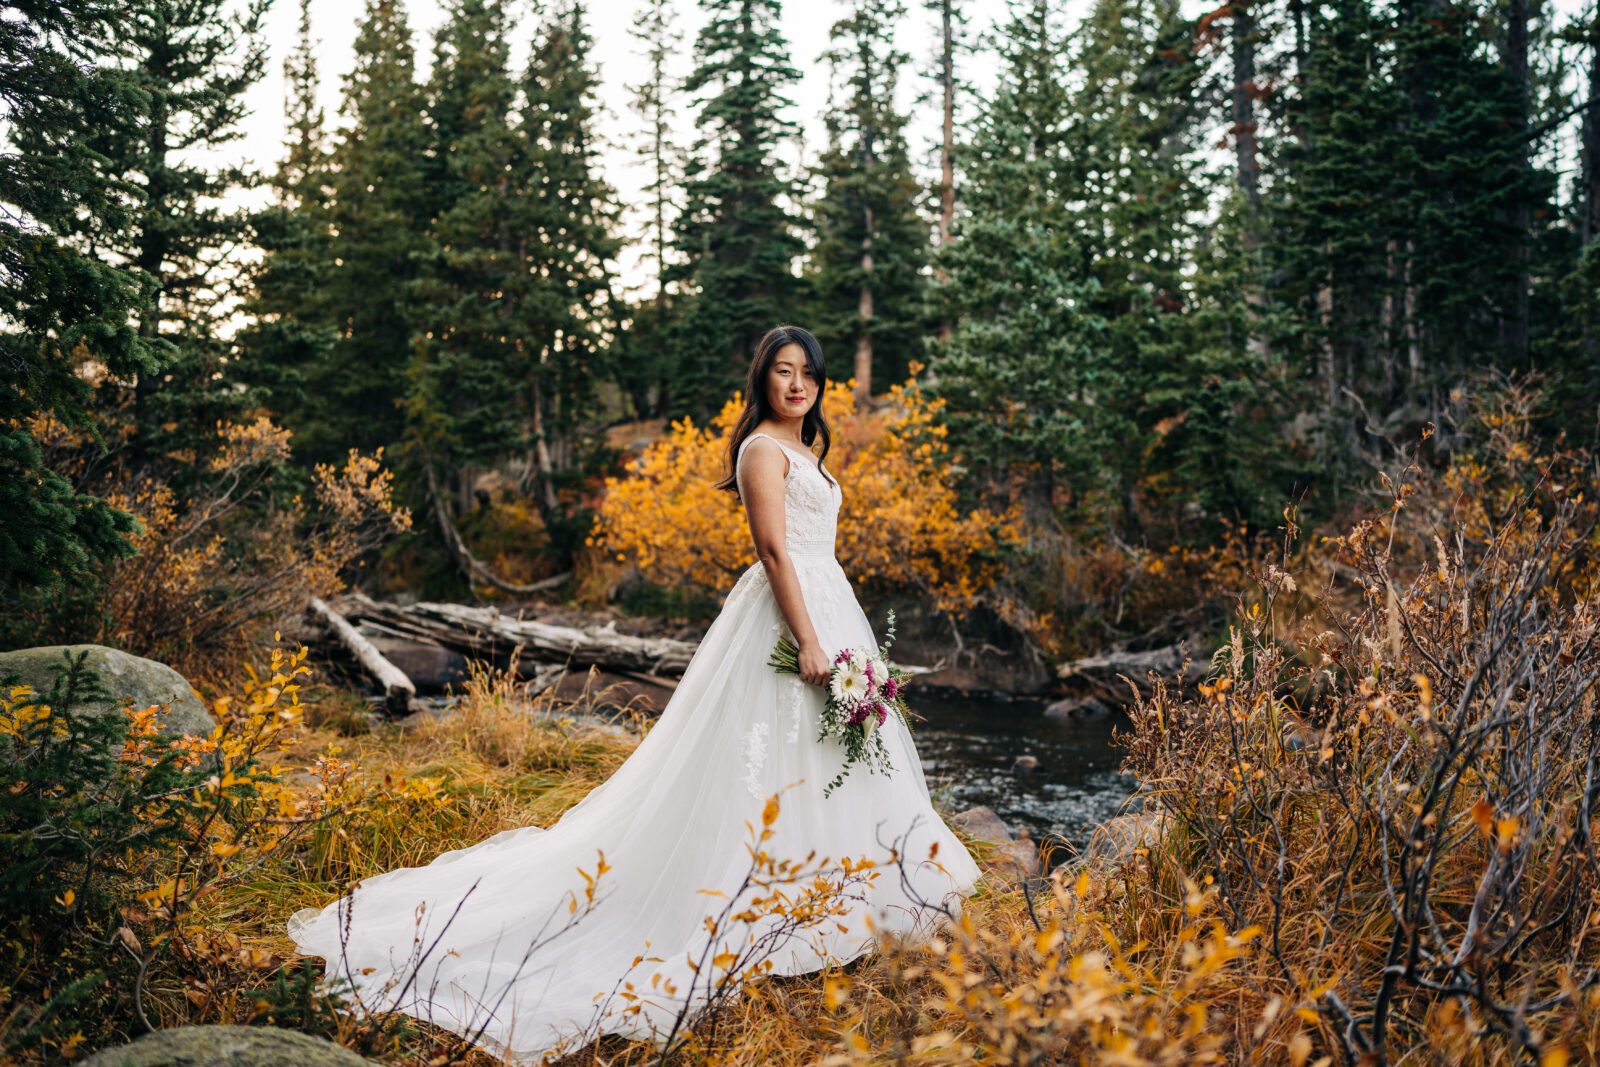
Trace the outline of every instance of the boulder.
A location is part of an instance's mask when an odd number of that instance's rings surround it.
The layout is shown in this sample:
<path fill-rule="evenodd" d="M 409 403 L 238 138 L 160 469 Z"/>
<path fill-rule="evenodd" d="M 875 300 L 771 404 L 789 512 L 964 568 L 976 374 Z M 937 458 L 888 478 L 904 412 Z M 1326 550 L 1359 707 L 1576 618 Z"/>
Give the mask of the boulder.
<path fill-rule="evenodd" d="M 1024 878 L 1036 876 L 1044 873 L 1046 864 L 1038 845 L 1024 830 L 1016 839 L 999 844 L 995 851 L 995 857 L 1003 865 L 1014 867 L 1019 875 Z"/>
<path fill-rule="evenodd" d="M 103 713 L 130 703 L 140 709 L 155 704 L 167 704 L 170 710 L 160 717 L 161 731 L 170 736 L 209 736 L 216 724 L 197 693 L 180 673 L 165 664 L 100 645 L 53 645 L 0 653 L 0 680 L 14 674 L 40 694 L 48 694 L 55 681 L 54 667 L 65 669 L 65 652 L 75 659 L 85 649 L 89 650 L 83 666 L 95 672 L 109 696 L 109 702 L 78 701 L 67 710 L 77 714 Z"/>
<path fill-rule="evenodd" d="M 1289 726 L 1282 735 L 1282 744 L 1285 751 L 1293 753 L 1303 752 L 1320 748 L 1320 737 L 1316 732 L 1297 724 Z"/>
<path fill-rule="evenodd" d="M 981 844 L 991 866 L 1015 870 L 1021 877 L 1030 877 L 1042 873 L 1044 863 L 1037 846 L 1025 830 L 1015 834 L 992 809 L 986 806 L 978 806 L 955 814 L 948 820 L 951 825 L 965 832 Z"/>
<path fill-rule="evenodd" d="M 1031 774 L 1042 774 L 1042 767 L 1037 757 L 1029 754 L 1015 756 L 1011 768 L 1012 773 Z"/>
<path fill-rule="evenodd" d="M 1098 826 L 1092 834 L 1087 848 L 1079 860 L 1081 864 L 1112 868 L 1117 867 L 1134 859 L 1138 849 L 1148 849 L 1158 844 L 1166 830 L 1166 813 L 1158 808 L 1147 807 L 1144 811 L 1117 816 Z"/>
<path fill-rule="evenodd" d="M 998 843 L 1011 841 L 1013 837 L 1012 831 L 989 806 L 979 806 L 959 812 L 948 819 L 951 826 L 962 830 L 977 840 Z"/>
<path fill-rule="evenodd" d="M 377 1063 L 323 1039 L 279 1028 L 226 1025 L 177 1027 L 148 1034 L 128 1044 L 94 1054 L 84 1061 L 81 1067 L 280 1067 L 289 1063 L 299 1067 L 369 1067 Z"/>
<path fill-rule="evenodd" d="M 1112 712 L 1110 706 L 1097 698 L 1091 696 L 1080 699 L 1066 699 L 1055 702 L 1046 707 L 1043 713 L 1046 718 L 1062 720 L 1091 720 L 1104 718 Z"/>
<path fill-rule="evenodd" d="M 434 693 L 443 692 L 448 685 L 458 686 L 468 678 L 468 665 L 465 655 L 433 642 L 397 636 L 363 625 L 356 628 L 380 653 L 412 682 L 418 691 Z"/>

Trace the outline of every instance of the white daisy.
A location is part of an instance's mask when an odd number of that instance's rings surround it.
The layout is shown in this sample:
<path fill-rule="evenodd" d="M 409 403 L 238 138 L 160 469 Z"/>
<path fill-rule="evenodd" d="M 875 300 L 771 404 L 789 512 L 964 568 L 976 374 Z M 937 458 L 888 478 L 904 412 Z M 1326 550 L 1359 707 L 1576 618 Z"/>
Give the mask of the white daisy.
<path fill-rule="evenodd" d="M 853 705 L 865 696 L 868 688 L 865 670 L 851 661 L 847 661 L 836 668 L 830 683 L 830 690 L 835 700 L 847 705 Z"/>

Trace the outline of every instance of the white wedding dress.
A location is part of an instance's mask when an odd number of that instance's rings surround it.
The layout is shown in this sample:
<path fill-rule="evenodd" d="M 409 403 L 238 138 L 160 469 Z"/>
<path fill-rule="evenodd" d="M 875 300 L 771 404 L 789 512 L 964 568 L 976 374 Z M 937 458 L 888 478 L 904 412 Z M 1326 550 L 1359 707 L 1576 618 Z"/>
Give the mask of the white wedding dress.
<path fill-rule="evenodd" d="M 787 630 L 759 561 L 740 575 L 659 718 L 626 761 L 550 827 L 517 827 L 418 866 L 367 877 L 345 898 L 294 913 L 287 930 L 301 952 L 327 960 L 324 985 L 344 978 L 357 991 L 361 1010 L 397 1010 L 453 1030 L 513 1064 L 532 1064 L 605 1033 L 661 1042 L 678 1014 L 693 1018 L 710 983 L 688 961 L 710 960 L 707 916 L 722 913 L 752 867 L 752 844 L 768 797 L 779 794 L 780 809 L 765 851 L 811 869 L 847 858 L 875 860 L 877 877 L 847 895 L 847 912 L 792 934 L 753 922 L 722 924 L 717 951 L 762 946 L 772 974 L 800 974 L 852 960 L 873 947 L 872 927 L 922 936 L 941 918 L 928 901 L 957 912 L 980 874 L 972 856 L 934 810 L 912 737 L 892 713 L 881 727 L 894 769 L 887 775 L 858 764 L 828 798 L 822 790 L 844 765 L 841 745 L 816 738 L 824 691 L 767 665 L 774 643 Z M 879 643 L 833 553 L 841 490 L 824 476 L 812 457 L 761 433 L 745 439 L 738 458 L 758 439 L 772 440 L 789 458 L 785 482 L 786 543 L 814 627 L 826 651 Z M 593 876 L 601 851 L 609 868 L 598 880 L 591 909 L 574 918 L 570 903 L 584 903 L 585 872 Z M 639 1001 L 622 996 L 627 981 Z"/>

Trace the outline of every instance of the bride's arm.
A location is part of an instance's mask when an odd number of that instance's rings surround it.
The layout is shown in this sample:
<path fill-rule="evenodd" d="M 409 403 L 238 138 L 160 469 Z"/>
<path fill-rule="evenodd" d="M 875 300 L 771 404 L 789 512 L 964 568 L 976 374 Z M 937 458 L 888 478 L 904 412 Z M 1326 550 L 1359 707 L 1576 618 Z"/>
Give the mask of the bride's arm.
<path fill-rule="evenodd" d="M 827 681 L 829 670 L 828 656 L 822 649 L 805 605 L 797 573 L 786 549 L 784 500 L 787 465 L 790 461 L 776 444 L 761 439 L 748 444 L 740 464 L 741 486 L 754 547 L 766 573 L 778 607 L 798 645 L 800 677 L 811 684 L 822 684 Z"/>

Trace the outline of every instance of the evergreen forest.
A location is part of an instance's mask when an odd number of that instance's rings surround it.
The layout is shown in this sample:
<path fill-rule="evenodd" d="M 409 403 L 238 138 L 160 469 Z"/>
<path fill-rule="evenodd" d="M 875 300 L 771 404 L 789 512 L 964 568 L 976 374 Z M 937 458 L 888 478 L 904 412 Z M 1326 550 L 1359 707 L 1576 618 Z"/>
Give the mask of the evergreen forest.
<path fill-rule="evenodd" d="M 1583 1063 L 1600 1061 L 1598 678 L 1600 669 L 1600 6 L 1592 0 L 484 0 L 441 0 L 425 31 L 407 0 L 13 0 L 0 19 L 0 843 L 18 859 L 0 877 L 0 1062 L 59 1064 L 155 1030 L 233 1024 L 291 1029 L 395 1065 L 489 1062 L 446 1032 L 361 1021 L 321 998 L 281 934 L 285 915 L 353 881 L 565 810 L 609 776 L 637 739 L 558 723 L 671 693 L 655 663 L 605 659 L 616 635 L 691 649 L 754 554 L 742 506 L 720 481 L 756 342 L 776 324 L 805 326 L 824 348 L 830 468 L 843 485 L 837 554 L 875 625 L 891 607 L 931 689 L 1112 715 L 1142 812 L 1017 871 L 982 844 L 993 880 L 944 939 L 725 1003 L 661 1050 L 608 1038 L 569 1062 Z M 217 729 L 169 742 L 142 699 L 99 719 L 67 710 L 126 697 L 70 670 L 32 678 L 12 656 L 90 646 L 176 667 Z M 412 642 L 460 660 L 448 716 L 396 733 L 396 703 L 416 696 L 363 661 L 350 619 L 370 641 Z M 285 139 L 276 158 L 241 158 L 253 90 L 282 70 Z M 826 52 L 802 55 L 784 33 L 791 7 L 828 23 Z M 601 642 L 588 660 L 542 632 L 505 630 L 501 619 L 547 623 Z M 353 57 L 331 85 L 325 35 L 354 23 Z M 601 63 L 600 35 L 627 36 L 629 64 Z M 826 84 L 822 115 L 796 103 L 807 76 Z M 296 26 L 288 49 L 269 45 L 274 17 Z"/>

